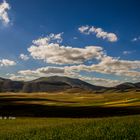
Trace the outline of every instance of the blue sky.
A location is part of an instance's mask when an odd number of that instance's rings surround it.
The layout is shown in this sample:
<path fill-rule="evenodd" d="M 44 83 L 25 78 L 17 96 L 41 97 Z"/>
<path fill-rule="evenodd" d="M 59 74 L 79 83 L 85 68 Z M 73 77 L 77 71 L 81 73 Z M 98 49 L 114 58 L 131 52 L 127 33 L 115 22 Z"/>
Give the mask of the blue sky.
<path fill-rule="evenodd" d="M 96 84 L 94 80 L 98 82 L 100 81 L 102 82 L 106 80 L 109 82 L 112 80 L 116 80 L 115 83 L 120 82 L 129 81 L 136 82 L 140 80 L 140 76 L 139 72 L 140 66 L 140 55 L 140 7 L 139 9 L 140 1 L 138 0 L 128 0 L 124 1 L 120 0 L 62 0 L 26 0 L 22 1 L 14 0 L 7 0 L 5 3 L 9 4 L 10 9 L 5 9 L 9 22 L 2 18 L 2 14 L 0 10 L 0 65 L 0 76 L 9 78 L 13 77 L 18 76 L 23 78 L 23 74 L 18 74 L 22 71 L 29 70 L 34 72 L 38 69 L 44 67 L 48 68 L 53 67 L 59 67 L 63 68 L 67 66 L 74 66 L 76 65 L 79 69 L 79 65 L 83 65 L 90 66 L 98 64 L 105 60 L 105 56 L 101 59 L 97 59 L 93 57 L 85 60 L 79 63 L 74 63 L 78 60 L 73 59 L 73 63 L 70 64 L 68 63 L 59 64 L 51 60 L 51 62 L 48 62 L 48 55 L 46 59 L 40 58 L 36 58 L 27 50 L 33 45 L 32 41 L 37 39 L 42 38 L 48 37 L 51 33 L 56 34 L 63 33 L 60 37 L 64 40 L 58 45 L 66 47 L 70 46 L 73 48 L 81 48 L 85 49 L 86 46 L 100 46 L 103 50 L 106 56 L 115 59 L 115 64 L 113 63 L 110 67 L 106 62 L 106 66 L 102 65 L 107 69 L 113 69 L 113 72 L 101 72 L 101 70 L 94 70 L 88 67 L 91 70 L 80 69 L 80 73 L 78 70 L 74 70 L 70 67 L 69 74 L 72 73 L 76 74 L 78 78 L 82 78 L 86 80 Z M 107 39 L 109 38 L 100 37 L 96 36 L 97 34 L 93 32 L 87 34 L 78 30 L 82 26 L 90 28 L 93 27 L 97 29 L 101 28 L 103 32 L 116 34 L 117 40 L 112 42 Z M 124 74 L 124 72 L 115 72 L 114 68 L 119 63 L 127 65 L 125 68 L 120 68 L 120 71 L 125 70 L 129 72 L 133 71 L 136 73 L 128 74 Z M 4 59 L 15 62 L 15 64 L 2 64 Z M 27 60 L 23 60 L 20 56 L 22 54 L 27 57 Z M 60 73 L 47 72 L 46 76 L 53 74 L 58 74 Z M 35 78 L 32 74 L 27 77 Z M 0 0 L 0 3 L 3 4 L 5 1 Z M 136 66 L 132 66 L 136 60 Z M 128 64 L 131 68 L 128 70 Z M 48 51 L 46 48 L 44 51 Z M 68 53 L 72 53 L 71 51 Z M 118 67 L 122 67 L 118 65 Z"/>

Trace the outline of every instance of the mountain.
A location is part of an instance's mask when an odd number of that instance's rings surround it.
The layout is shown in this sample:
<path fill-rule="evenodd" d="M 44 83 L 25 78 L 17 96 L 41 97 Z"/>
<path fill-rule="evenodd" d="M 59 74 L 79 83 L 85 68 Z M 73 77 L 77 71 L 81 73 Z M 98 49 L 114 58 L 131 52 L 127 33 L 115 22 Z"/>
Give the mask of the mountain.
<path fill-rule="evenodd" d="M 122 92 L 126 92 L 131 90 L 140 91 L 140 83 L 134 83 L 127 82 L 123 83 L 114 87 L 113 87 L 109 89 L 112 89 L 119 92 L 119 91 Z"/>
<path fill-rule="evenodd" d="M 0 92 L 19 92 L 22 88 L 24 84 L 24 82 L 17 81 L 13 81 L 9 79 L 0 78 Z"/>
<path fill-rule="evenodd" d="M 50 77 L 42 77 L 38 79 L 26 82 L 20 81 L 13 81 L 9 79 L 0 78 L 0 92 L 25 92 L 29 93 L 36 92 L 57 92 L 66 91 L 70 91 L 71 93 L 77 91 L 77 92 L 88 91 L 93 91 L 97 93 L 100 93 L 108 91 L 123 92 L 125 92 L 131 90 L 140 91 L 140 82 L 138 83 L 123 83 L 114 87 L 108 88 L 101 86 L 96 86 L 83 81 L 79 79 L 70 78 L 68 77 L 56 76 L 52 76 Z"/>
<path fill-rule="evenodd" d="M 140 88 L 140 82 L 139 82 L 134 85 L 138 88 Z"/>
<path fill-rule="evenodd" d="M 104 87 L 96 86 L 90 84 L 78 79 L 69 78 L 69 77 L 52 76 L 50 77 L 44 77 L 28 82 L 25 83 L 23 87 L 23 92 L 46 92 L 44 91 L 49 92 L 58 91 L 62 91 L 70 89 L 80 89 L 93 91 L 91 90 L 97 90 L 104 89 Z"/>
<path fill-rule="evenodd" d="M 126 83 L 122 83 L 122 84 L 116 86 L 115 88 L 122 90 L 135 88 L 136 87 L 135 84 L 127 82 Z"/>

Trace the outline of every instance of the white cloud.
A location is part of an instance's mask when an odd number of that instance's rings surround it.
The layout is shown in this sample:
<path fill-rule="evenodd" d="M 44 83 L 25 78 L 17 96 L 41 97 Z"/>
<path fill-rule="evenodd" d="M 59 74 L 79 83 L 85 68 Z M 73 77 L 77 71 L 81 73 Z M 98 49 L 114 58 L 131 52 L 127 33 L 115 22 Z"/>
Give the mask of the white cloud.
<path fill-rule="evenodd" d="M 8 14 L 8 12 L 6 11 L 10 10 L 10 5 L 4 0 L 3 3 L 0 4 L 0 19 L 3 23 L 3 24 L 7 25 L 10 21 Z"/>
<path fill-rule="evenodd" d="M 93 64 L 89 66 L 85 65 L 72 66 L 68 68 L 72 70 L 70 71 L 81 71 L 96 72 L 106 74 L 111 74 L 121 76 L 136 77 L 140 77 L 140 72 L 137 70 L 140 69 L 140 61 L 133 61 L 121 60 L 117 58 L 113 58 L 108 56 L 104 56 L 101 61 L 101 62 L 97 64 Z"/>
<path fill-rule="evenodd" d="M 79 74 L 80 73 L 73 72 L 71 71 L 71 67 L 41 67 L 43 68 L 39 68 L 35 70 L 23 70 L 18 72 L 18 74 L 14 75 L 16 74 L 9 74 L 10 78 L 10 79 L 15 80 L 23 80 L 27 81 L 35 79 L 41 77 L 57 75 L 62 76 L 68 76 L 74 78 L 78 78 L 80 79 L 88 82 L 95 85 L 100 85 L 109 87 L 110 86 L 114 86 L 122 82 L 118 81 L 119 80 L 112 80 L 103 78 L 89 77 L 85 77 Z"/>
<path fill-rule="evenodd" d="M 50 34 L 46 37 L 40 38 L 36 40 L 32 40 L 34 41 L 32 42 L 34 45 L 41 46 L 47 45 L 54 42 L 53 41 L 57 42 L 55 43 L 61 43 L 63 41 L 62 37 L 63 33 L 54 34 L 52 33 Z"/>
<path fill-rule="evenodd" d="M 17 73 L 21 76 L 27 76 L 31 77 L 30 76 L 35 78 L 36 77 L 42 77 L 47 76 L 58 75 L 63 76 L 61 75 L 65 76 L 63 75 L 68 76 L 76 76 L 77 74 L 77 73 L 70 71 L 69 68 L 65 67 L 59 67 L 45 66 L 47 67 L 43 67 L 33 70 L 22 70 Z"/>
<path fill-rule="evenodd" d="M 107 56 L 102 47 L 96 46 L 87 46 L 83 48 L 79 48 L 68 46 L 64 46 L 59 44 L 60 42 L 56 39 L 62 39 L 60 34 L 56 37 L 55 38 L 55 34 L 47 36 L 48 37 L 38 39 L 33 41 L 33 45 L 28 48 L 28 50 L 33 58 L 36 59 L 44 60 L 45 62 L 53 64 L 65 65 L 67 66 L 61 67 L 45 67 L 34 70 L 30 70 L 20 71 L 18 73 L 21 77 L 25 76 L 38 77 L 56 75 L 61 75 L 73 77 L 79 77 L 79 73 L 82 71 L 85 71 L 89 73 L 93 72 L 97 72 L 98 73 L 119 76 L 130 77 L 134 79 L 140 77 L 140 61 L 119 60 L 121 59 L 119 58 L 115 58 L 108 56 Z M 93 80 L 97 82 L 93 84 L 98 84 L 100 83 L 107 86 L 106 82 L 107 84 L 108 82 L 109 86 L 115 84 L 113 85 L 120 83 L 120 81 L 100 78 L 95 78 L 95 76 Z M 89 33 L 94 31 L 95 30 L 96 30 L 94 27 L 90 28 L 87 26 L 80 29 L 83 32 Z M 93 64 L 93 59 L 97 59 L 99 63 L 95 64 Z M 124 50 L 123 54 L 127 54 L 131 52 L 125 51 Z M 99 31 L 101 34 L 101 29 L 97 28 L 97 32 Z M 89 62 L 88 65 L 84 63 L 88 61 Z M 104 33 L 102 33 L 101 37 L 103 37 Z M 97 36 L 101 36 L 98 33 Z M 87 76 L 87 78 L 91 78 L 89 77 Z M 67 65 L 72 64 L 69 66 Z M 77 65 L 74 64 L 79 64 Z"/>
<path fill-rule="evenodd" d="M 87 46 L 84 48 L 76 48 L 68 46 L 63 46 L 57 43 L 50 43 L 50 40 L 45 42 L 43 41 L 40 42 L 40 38 L 39 40 L 37 40 L 33 41 L 33 44 L 28 50 L 33 58 L 35 59 L 39 59 L 43 60 L 48 63 L 57 64 L 64 64 L 69 65 L 67 64 L 72 64 L 72 66 L 65 66 L 64 69 L 65 73 L 70 73 L 74 75 L 80 72 L 80 71 L 95 72 L 105 74 L 129 77 L 140 77 L 140 73 L 138 69 L 140 69 L 140 61 L 138 61 L 120 60 L 119 58 L 114 58 L 106 55 L 102 47 L 94 46 Z M 80 30 L 84 32 L 88 30 L 90 30 L 87 32 L 91 32 L 95 30 L 93 27 L 89 29 L 87 25 Z M 97 64 L 93 64 L 92 59 L 96 59 L 100 62 Z M 87 61 L 91 61 L 92 63 L 89 63 L 92 65 L 86 65 L 83 63 Z M 131 52 L 125 51 L 122 53 L 127 54 Z M 73 65 L 75 64 L 80 64 L 78 65 Z"/>
<path fill-rule="evenodd" d="M 15 62 L 11 60 L 5 59 L 1 59 L 0 62 L 0 67 L 8 66 L 12 66 L 16 65 L 16 62 Z"/>
<path fill-rule="evenodd" d="M 97 38 L 107 39 L 108 41 L 112 42 L 116 42 L 118 39 L 116 34 L 114 33 L 110 33 L 106 32 L 101 28 L 97 28 L 93 26 L 91 26 L 85 25 L 87 26 L 82 26 L 77 29 L 82 33 L 87 35 L 91 34 L 95 34 Z"/>
<path fill-rule="evenodd" d="M 65 73 L 65 71 L 63 67 L 44 67 L 37 69 L 38 72 L 46 74 L 58 74 L 59 72 L 59 74 L 63 73 L 61 74 Z"/>
<path fill-rule="evenodd" d="M 74 48 L 70 46 L 64 46 L 57 43 L 49 43 L 51 42 L 50 38 L 46 37 L 47 38 L 42 38 L 33 41 L 33 45 L 28 48 L 28 52 L 29 51 L 31 56 L 35 59 L 38 59 L 43 60 L 48 63 L 57 64 L 61 64 L 59 65 L 66 64 L 78 64 L 83 63 L 88 60 L 95 59 L 100 59 L 102 57 L 103 53 L 102 48 L 97 46 L 87 46 L 84 48 Z M 61 38 L 59 37 L 61 36 L 54 37 L 58 39 Z M 54 34 L 53 36 L 55 36 Z"/>
<path fill-rule="evenodd" d="M 13 74 L 7 74 L 7 77 L 8 75 L 11 80 L 20 81 L 28 81 L 32 80 L 37 78 L 38 77 L 35 78 L 33 75 L 33 78 L 30 74 L 30 76 L 21 75 Z"/>
<path fill-rule="evenodd" d="M 41 77 L 57 75 L 62 76 L 66 76 L 74 78 L 77 78 L 90 83 L 94 85 L 97 85 L 109 87 L 117 85 L 121 83 L 122 82 L 118 80 L 114 80 L 102 78 L 90 77 L 86 76 L 86 77 L 81 75 L 77 72 L 78 73 L 74 72 L 71 71 L 71 67 L 41 67 L 43 68 L 39 68 L 35 70 L 23 70 L 18 72 L 18 74 L 14 75 L 16 74 L 9 74 L 10 78 L 10 79 L 15 80 L 22 80 L 27 81 L 35 79 Z"/>
<path fill-rule="evenodd" d="M 60 67 L 54 67 L 50 66 L 39 68 L 35 70 L 25 70 L 19 71 L 17 75 L 13 75 L 12 74 L 11 79 L 21 78 L 19 79 L 30 80 L 35 79 L 41 77 L 56 75 L 62 76 L 66 76 L 75 78 L 79 78 L 88 82 L 96 85 L 109 86 L 114 86 L 120 83 L 124 81 L 115 80 L 112 80 L 104 78 L 92 77 L 87 75 L 85 78 L 82 74 L 81 76 L 80 73 L 81 71 L 85 71 L 89 73 L 89 75 L 90 75 L 91 72 L 97 72 L 103 74 L 107 74 L 111 75 L 122 76 L 127 77 L 123 79 L 125 80 L 128 76 L 128 79 L 136 79 L 135 81 L 133 80 L 133 82 L 138 81 L 139 78 L 140 80 L 140 70 L 139 72 L 140 66 L 140 61 L 135 61 L 121 60 L 118 58 L 113 58 L 109 56 L 105 56 L 104 54 L 104 57 L 102 57 L 100 62 L 97 64 L 93 64 L 89 66 L 85 65 L 86 64 L 68 66 Z"/>
<path fill-rule="evenodd" d="M 23 70 L 19 71 L 16 75 L 14 74 L 9 74 L 10 78 L 10 79 L 15 80 L 20 80 L 18 79 L 23 80 L 25 80 L 26 81 L 35 79 L 41 77 L 56 75 L 60 75 L 60 76 L 64 75 L 66 76 L 70 76 L 74 75 L 70 72 L 66 72 L 68 71 L 63 67 L 52 67 L 46 66 L 48 67 L 43 67 L 33 70 Z"/>
<path fill-rule="evenodd" d="M 89 34 L 89 30 L 90 28 L 87 24 L 86 26 L 82 26 L 77 29 L 82 33 L 87 34 Z"/>
<path fill-rule="evenodd" d="M 86 81 L 94 85 L 100 86 L 111 87 L 121 84 L 122 82 L 118 80 L 114 80 L 102 78 L 90 77 L 88 77 L 80 76 L 79 79 Z"/>
<path fill-rule="evenodd" d="M 35 70 L 24 70 L 17 72 L 22 75 L 27 75 L 25 76 L 29 75 L 36 76 L 38 75 L 38 76 L 42 74 L 42 75 L 47 74 L 64 74 L 65 72 L 64 68 L 62 67 L 41 67 L 43 68 L 39 68 Z"/>
<path fill-rule="evenodd" d="M 129 78 L 136 79 L 140 79 L 140 61 L 119 60 L 121 59 L 119 58 L 115 58 L 108 56 L 107 56 L 102 47 L 96 46 L 86 46 L 83 48 L 74 47 L 61 45 L 63 38 L 62 40 L 62 36 L 63 32 L 58 34 L 51 34 L 46 37 L 37 39 L 38 40 L 33 40 L 33 45 L 28 48 L 28 50 L 33 58 L 45 61 L 47 63 L 63 65 L 66 65 L 61 67 L 49 66 L 40 68 L 33 70 L 25 70 L 19 71 L 16 75 L 14 74 L 10 76 L 10 78 L 16 80 L 16 79 L 29 80 L 35 79 L 41 77 L 50 76 L 54 75 L 65 76 L 82 79 L 96 85 L 109 86 L 113 86 L 118 84 L 122 82 L 123 81 L 107 79 L 105 78 L 91 77 L 87 75 L 86 77 L 85 77 L 79 73 L 82 71 L 86 71 L 90 76 L 91 72 L 96 72 L 101 74 L 105 74 L 119 76 L 123 76 L 126 80 L 126 78 L 131 79 Z M 83 32 L 84 32 L 88 34 L 91 32 L 95 32 L 96 29 L 96 35 L 97 37 L 101 37 L 105 39 L 108 39 L 110 33 L 105 33 L 107 32 L 102 31 L 102 29 L 87 26 L 80 29 L 82 33 Z M 26 55 L 22 54 L 20 56 L 21 59 L 26 59 Z M 93 59 L 99 60 L 97 64 L 93 64 Z M 128 51 L 124 51 L 123 54 L 129 54 L 130 52 Z M 90 61 L 87 66 L 85 62 L 89 62 Z M 108 37 L 103 37 L 103 36 L 107 36 Z M 111 41 L 111 37 L 109 40 Z M 28 60 L 28 55 L 27 58 Z"/>
<path fill-rule="evenodd" d="M 29 60 L 29 56 L 24 54 L 20 54 L 19 58 L 25 61 Z"/>

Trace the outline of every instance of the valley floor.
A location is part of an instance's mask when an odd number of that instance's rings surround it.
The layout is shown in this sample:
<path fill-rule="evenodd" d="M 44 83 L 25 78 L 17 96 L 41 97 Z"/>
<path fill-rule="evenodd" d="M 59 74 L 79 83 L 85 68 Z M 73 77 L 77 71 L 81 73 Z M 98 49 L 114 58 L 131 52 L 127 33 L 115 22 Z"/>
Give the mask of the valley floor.
<path fill-rule="evenodd" d="M 18 118 L 14 120 L 0 120 L 0 140 L 139 140 L 140 138 L 140 116 L 129 116 L 124 117 L 120 117 L 98 118 L 94 118 L 90 119 L 86 118 L 79 119 L 81 118 L 73 118 L 75 119 L 69 118 Z"/>
<path fill-rule="evenodd" d="M 0 96 L 0 116 L 5 116 L 26 117 L 69 117 L 74 118 L 79 117 L 77 118 L 86 117 L 90 118 L 95 117 L 103 117 L 116 116 L 133 115 L 140 114 L 140 93 L 136 92 L 130 92 L 126 93 L 112 93 L 96 94 L 88 93 L 90 94 L 68 93 L 54 93 L 56 94 L 48 93 L 36 93 L 32 94 L 20 93 L 1 93 Z"/>
<path fill-rule="evenodd" d="M 22 140 L 26 139 L 33 140 L 87 140 L 93 140 L 97 139 L 102 140 L 129 140 L 140 139 L 140 93 L 136 92 L 129 92 L 127 93 L 111 93 L 97 94 L 91 93 L 87 94 L 71 93 L 36 93 L 32 94 L 20 93 L 1 93 L 0 96 L 0 140 Z"/>

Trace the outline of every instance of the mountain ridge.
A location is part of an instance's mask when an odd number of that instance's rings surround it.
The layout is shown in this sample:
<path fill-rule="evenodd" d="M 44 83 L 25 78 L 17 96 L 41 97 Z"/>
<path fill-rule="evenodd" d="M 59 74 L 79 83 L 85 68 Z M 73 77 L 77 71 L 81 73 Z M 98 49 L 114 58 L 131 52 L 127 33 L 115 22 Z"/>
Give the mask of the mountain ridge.
<path fill-rule="evenodd" d="M 51 76 L 49 77 L 41 77 L 37 79 L 30 81 L 26 82 L 22 81 L 15 81 L 8 79 L 0 78 L 0 92 L 25 92 L 29 93 L 36 92 L 59 92 L 69 90 L 79 89 L 85 91 L 103 92 L 111 90 L 118 91 L 139 90 L 138 91 L 140 90 L 140 82 L 136 83 L 128 83 L 130 82 L 123 83 L 113 87 L 108 87 L 92 85 L 92 84 L 86 82 L 79 79 L 62 76 Z"/>

